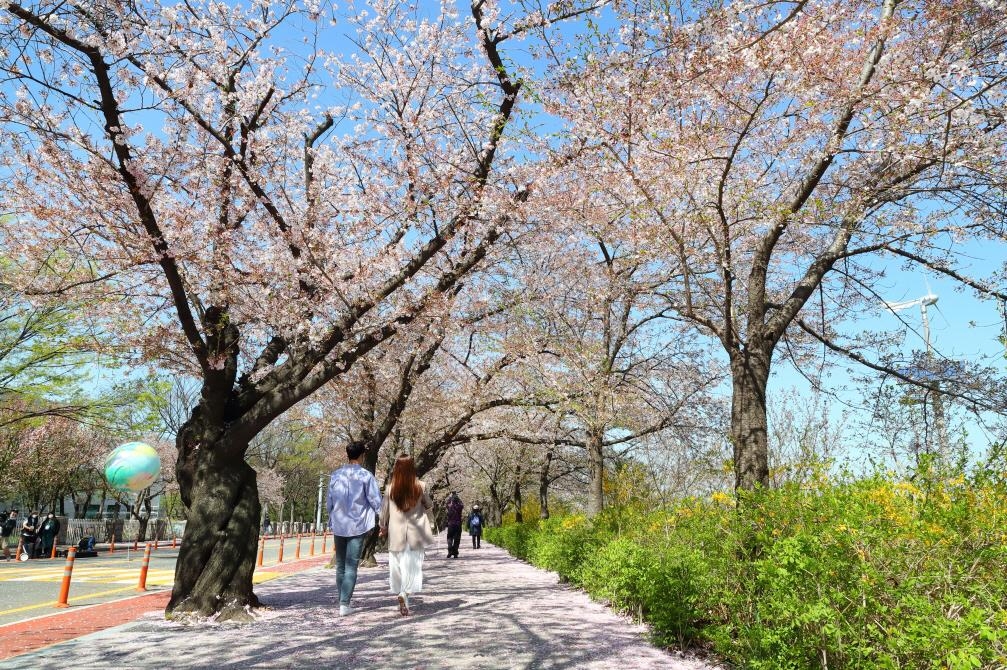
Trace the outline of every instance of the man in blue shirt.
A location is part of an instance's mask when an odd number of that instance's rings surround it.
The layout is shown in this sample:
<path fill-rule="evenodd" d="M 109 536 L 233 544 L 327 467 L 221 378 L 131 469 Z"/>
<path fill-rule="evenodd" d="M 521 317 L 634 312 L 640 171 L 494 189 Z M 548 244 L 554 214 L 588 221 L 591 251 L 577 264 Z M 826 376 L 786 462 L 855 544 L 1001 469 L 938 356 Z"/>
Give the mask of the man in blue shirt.
<path fill-rule="evenodd" d="M 329 526 L 334 535 L 336 556 L 337 582 L 339 590 L 340 616 L 352 614 L 354 609 L 350 607 L 350 601 L 357 579 L 357 569 L 365 538 L 376 524 L 376 516 L 381 508 L 382 500 L 375 476 L 360 465 L 366 446 L 362 443 L 351 442 L 346 448 L 348 463 L 331 473 L 328 489 L 327 509 L 329 516 Z"/>

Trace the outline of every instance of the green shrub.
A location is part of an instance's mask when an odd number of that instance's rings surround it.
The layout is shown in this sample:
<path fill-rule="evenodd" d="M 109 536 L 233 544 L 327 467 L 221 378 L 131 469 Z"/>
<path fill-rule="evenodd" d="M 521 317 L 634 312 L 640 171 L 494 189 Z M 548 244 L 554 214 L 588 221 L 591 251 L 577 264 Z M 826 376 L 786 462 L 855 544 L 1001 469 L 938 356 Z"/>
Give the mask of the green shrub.
<path fill-rule="evenodd" d="M 583 516 L 571 516 L 562 518 L 551 518 L 540 522 L 536 538 L 529 546 L 528 559 L 536 565 L 558 573 L 562 580 L 580 584 L 580 569 L 585 560 L 600 548 L 605 541 L 603 533 Z"/>
<path fill-rule="evenodd" d="M 511 524 L 500 527 L 487 527 L 484 531 L 484 538 L 489 542 L 506 549 L 511 554 L 523 560 L 527 560 L 532 543 L 537 536 L 539 521 L 536 520 L 519 524 Z"/>
<path fill-rule="evenodd" d="M 702 596 L 709 579 L 709 572 L 700 554 L 694 550 L 678 547 L 663 550 L 659 547 L 626 537 L 620 537 L 611 541 L 586 560 L 581 570 L 581 582 L 585 589 L 594 596 L 608 600 L 612 605 L 649 622 L 660 642 L 684 647 L 692 645 L 696 641 L 699 630 L 696 624 L 704 618 L 700 608 Z"/>
<path fill-rule="evenodd" d="M 830 482 L 823 476 L 811 484 L 745 493 L 737 510 L 733 497 L 720 492 L 705 500 L 690 499 L 660 510 L 634 504 L 608 510 L 591 521 L 578 515 L 492 529 L 487 538 L 583 587 L 594 596 L 648 621 L 658 642 L 680 646 L 705 645 L 739 667 L 756 669 L 807 668 L 1007 668 L 1007 481 L 1002 472 L 983 471 L 970 475 L 918 477 L 916 482 L 901 482 L 885 474 Z"/>

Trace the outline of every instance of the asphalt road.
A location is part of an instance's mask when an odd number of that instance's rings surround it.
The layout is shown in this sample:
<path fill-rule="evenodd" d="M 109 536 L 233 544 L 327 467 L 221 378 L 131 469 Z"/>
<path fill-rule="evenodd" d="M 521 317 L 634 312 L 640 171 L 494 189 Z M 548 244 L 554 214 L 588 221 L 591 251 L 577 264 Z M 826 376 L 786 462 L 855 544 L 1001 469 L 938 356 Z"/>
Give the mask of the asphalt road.
<path fill-rule="evenodd" d="M 66 562 L 64 558 L 50 559 L 35 559 L 24 562 L 0 559 L 0 625 L 22 621 L 56 612 L 55 604 L 58 600 Z M 74 606 L 97 604 L 136 595 L 143 555 L 142 548 L 134 553 L 131 545 L 118 545 L 114 553 L 109 553 L 107 546 L 99 547 L 98 557 L 76 559 L 74 564 L 68 600 Z M 173 582 L 177 551 L 163 546 L 152 552 L 146 582 L 147 591 L 170 589 Z M 262 568 L 257 568 L 253 581 L 257 583 L 271 579 L 277 574 L 270 572 L 270 567 L 278 563 L 280 541 L 275 539 L 266 542 Z M 284 540 L 284 562 L 294 560 L 297 553 L 296 538 Z M 311 536 L 301 539 L 300 556 L 305 559 L 311 555 Z M 314 555 L 320 555 L 322 550 L 322 537 L 316 537 Z M 332 551 L 331 536 L 326 545 L 327 553 Z"/>

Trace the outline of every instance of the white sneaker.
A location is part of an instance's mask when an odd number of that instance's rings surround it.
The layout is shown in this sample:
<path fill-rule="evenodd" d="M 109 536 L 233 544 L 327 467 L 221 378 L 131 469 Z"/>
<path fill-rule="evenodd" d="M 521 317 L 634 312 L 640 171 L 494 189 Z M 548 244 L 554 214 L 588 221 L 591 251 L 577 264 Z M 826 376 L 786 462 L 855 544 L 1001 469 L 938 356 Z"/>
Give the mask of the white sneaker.
<path fill-rule="evenodd" d="M 347 616 L 355 613 L 358 609 L 345 605 L 340 605 L 339 612 L 339 616 Z"/>

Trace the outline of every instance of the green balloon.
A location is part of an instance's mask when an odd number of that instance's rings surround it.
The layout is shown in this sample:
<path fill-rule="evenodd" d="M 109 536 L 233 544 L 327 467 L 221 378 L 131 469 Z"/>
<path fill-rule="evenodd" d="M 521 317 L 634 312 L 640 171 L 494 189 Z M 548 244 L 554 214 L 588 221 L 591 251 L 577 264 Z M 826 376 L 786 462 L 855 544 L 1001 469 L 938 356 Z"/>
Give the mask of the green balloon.
<path fill-rule="evenodd" d="M 160 471 L 160 460 L 156 451 L 150 446 L 142 442 L 129 442 L 117 447 L 106 457 L 104 471 L 106 480 L 111 487 L 115 489 L 136 492 L 148 487 L 156 481 Z"/>

